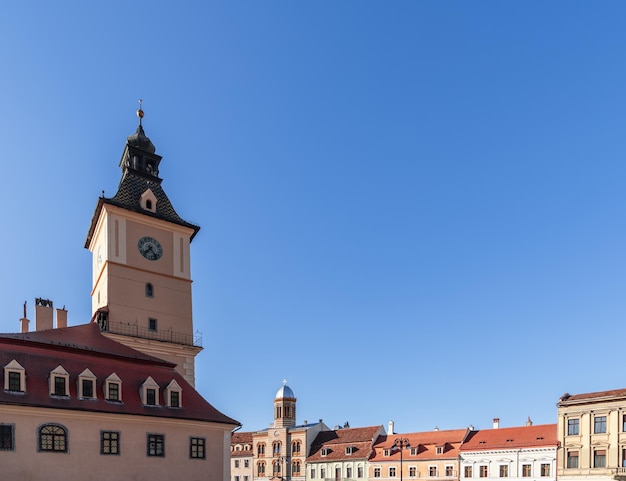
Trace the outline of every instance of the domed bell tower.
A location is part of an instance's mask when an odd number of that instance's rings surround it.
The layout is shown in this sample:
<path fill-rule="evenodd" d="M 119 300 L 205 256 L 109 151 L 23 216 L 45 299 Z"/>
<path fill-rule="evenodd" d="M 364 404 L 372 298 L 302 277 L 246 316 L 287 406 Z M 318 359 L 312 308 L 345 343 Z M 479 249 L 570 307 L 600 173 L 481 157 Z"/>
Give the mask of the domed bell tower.
<path fill-rule="evenodd" d="M 297 400 L 291 388 L 286 385 L 287 381 L 283 379 L 283 386 L 277 391 L 274 402 L 274 427 L 292 427 L 296 425 L 296 402 Z"/>
<path fill-rule="evenodd" d="M 162 157 L 156 154 L 156 148 L 144 132 L 142 121 L 144 115 L 140 100 L 139 124 L 135 133 L 127 138 L 120 164 L 122 175 L 116 195 L 108 198 L 103 195 L 98 199 L 85 244 L 92 254 L 92 322 L 97 322 L 103 334 L 139 351 L 177 364 L 177 369 L 193 386 L 195 375 L 194 359 L 201 350 L 201 338 L 194 332 L 192 316 L 192 282 L 190 270 L 190 243 L 201 228 L 184 220 L 177 214 L 162 187 L 162 180 L 159 176 L 159 167 Z"/>

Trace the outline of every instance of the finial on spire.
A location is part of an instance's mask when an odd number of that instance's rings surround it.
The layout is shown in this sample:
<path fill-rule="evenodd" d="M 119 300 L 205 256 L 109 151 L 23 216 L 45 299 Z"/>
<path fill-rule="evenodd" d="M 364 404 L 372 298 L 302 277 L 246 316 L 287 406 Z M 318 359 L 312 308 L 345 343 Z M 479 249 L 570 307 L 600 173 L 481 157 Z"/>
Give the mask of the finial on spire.
<path fill-rule="evenodd" d="M 287 384 L 287 380 L 285 379 L 283 379 L 282 383 L 283 381 L 283 385 L 286 385 Z"/>
<path fill-rule="evenodd" d="M 139 99 L 138 102 L 139 104 L 139 108 L 136 113 L 139 118 L 139 123 L 141 127 L 142 124 L 142 120 L 144 116 L 144 113 L 142 109 L 142 99 Z"/>

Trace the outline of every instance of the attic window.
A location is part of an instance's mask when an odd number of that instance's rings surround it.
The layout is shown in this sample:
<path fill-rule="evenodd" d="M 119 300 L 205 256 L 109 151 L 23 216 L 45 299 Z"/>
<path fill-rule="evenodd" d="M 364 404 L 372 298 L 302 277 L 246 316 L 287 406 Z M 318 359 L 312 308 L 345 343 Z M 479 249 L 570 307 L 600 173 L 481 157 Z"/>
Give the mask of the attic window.
<path fill-rule="evenodd" d="M 25 370 L 16 360 L 12 360 L 11 362 L 4 367 L 4 372 L 5 376 L 4 381 L 4 390 L 12 392 L 25 392 Z"/>
<path fill-rule="evenodd" d="M 391 453 L 391 449 L 385 449 L 383 453 L 383 454 L 385 457 L 389 457 Z"/>
<path fill-rule="evenodd" d="M 104 387 L 104 396 L 107 401 L 118 402 L 122 402 L 122 393 L 121 386 L 122 382 L 120 378 L 114 373 L 105 380 Z"/>
<path fill-rule="evenodd" d="M 329 454 L 330 450 L 329 448 L 322 448 L 321 452 L 321 456 L 327 456 Z"/>
<path fill-rule="evenodd" d="M 413 455 L 413 456 L 418 454 L 419 448 L 420 447 L 411 447 L 410 450 L 410 454 Z"/>
<path fill-rule="evenodd" d="M 443 454 L 444 452 L 444 446 L 436 446 L 436 454 Z"/>
<path fill-rule="evenodd" d="M 540 436 L 535 439 L 539 440 L 543 440 L 545 438 L 541 436 Z"/>
<path fill-rule="evenodd" d="M 142 403 L 147 406 L 158 406 L 159 396 L 159 387 L 157 383 L 149 376 L 143 384 L 141 388 L 141 395 Z"/>
<path fill-rule="evenodd" d="M 49 381 L 49 385 L 50 395 L 58 396 L 62 396 L 66 397 L 69 396 L 69 375 L 67 371 L 60 365 L 50 373 Z"/>
<path fill-rule="evenodd" d="M 157 201 L 156 197 L 151 189 L 147 189 L 140 197 L 140 204 L 142 209 L 155 213 L 156 213 Z"/>
<path fill-rule="evenodd" d="M 350 455 L 354 453 L 355 447 L 353 446 L 349 446 L 345 448 L 345 453 L 346 455 Z"/>
<path fill-rule="evenodd" d="M 486 441 L 480 441 L 479 444 L 486 444 Z"/>
<path fill-rule="evenodd" d="M 171 408 L 180 408 L 182 404 L 182 390 L 180 386 L 176 381 L 177 380 L 172 380 L 165 389 L 165 394 L 167 406 Z"/>
<path fill-rule="evenodd" d="M 97 397 L 94 389 L 96 377 L 89 369 L 85 369 L 78 377 L 78 397 L 84 399 L 94 399 Z"/>
<path fill-rule="evenodd" d="M 513 442 L 513 439 L 506 439 L 506 442 Z"/>

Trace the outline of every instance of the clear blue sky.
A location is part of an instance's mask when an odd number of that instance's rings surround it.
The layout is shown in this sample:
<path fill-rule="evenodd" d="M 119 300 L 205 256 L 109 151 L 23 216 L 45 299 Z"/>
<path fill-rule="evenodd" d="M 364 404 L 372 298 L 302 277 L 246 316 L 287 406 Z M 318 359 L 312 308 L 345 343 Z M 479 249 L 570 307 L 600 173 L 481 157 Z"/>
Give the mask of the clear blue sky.
<path fill-rule="evenodd" d="M 6 2 L 0 17 L 0 222 L 1 228 L 0 331 L 17 332 L 25 299 L 32 319 L 34 297 L 45 297 L 68 309 L 72 326 L 90 321 L 91 261 L 83 245 L 98 195 L 114 195 L 120 178 L 119 161 L 126 137 L 135 131 L 137 99 L 144 99 L 144 127 L 160 155 L 163 186 L 181 217 L 203 227 L 191 245 L 195 325 L 203 334 L 204 349 L 197 359 L 198 390 L 219 409 L 253 431 L 270 425 L 273 396 L 285 377 L 298 398 L 298 420 L 365 426 L 395 422 L 397 432 L 491 426 L 492 417 L 500 417 L 502 426 L 556 422 L 556 403 L 560 395 L 626 387 L 621 340 L 626 337 L 626 99 L 626 2 L 534 1 L 229 1 L 194 2 Z"/>

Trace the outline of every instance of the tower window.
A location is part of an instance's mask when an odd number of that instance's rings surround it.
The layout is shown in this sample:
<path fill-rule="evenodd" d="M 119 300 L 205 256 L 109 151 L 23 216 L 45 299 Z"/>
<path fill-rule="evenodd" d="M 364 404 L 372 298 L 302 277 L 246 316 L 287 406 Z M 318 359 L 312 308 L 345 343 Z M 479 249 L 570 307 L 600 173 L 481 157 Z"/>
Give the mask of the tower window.
<path fill-rule="evenodd" d="M 146 283 L 145 288 L 145 296 L 151 298 L 155 297 L 154 296 L 154 289 L 152 284 L 150 283 Z"/>
<path fill-rule="evenodd" d="M 151 318 L 149 320 L 149 330 L 152 331 L 157 331 L 157 319 Z"/>
<path fill-rule="evenodd" d="M 151 210 L 152 210 L 152 201 L 150 200 L 146 200 L 146 209 Z"/>

